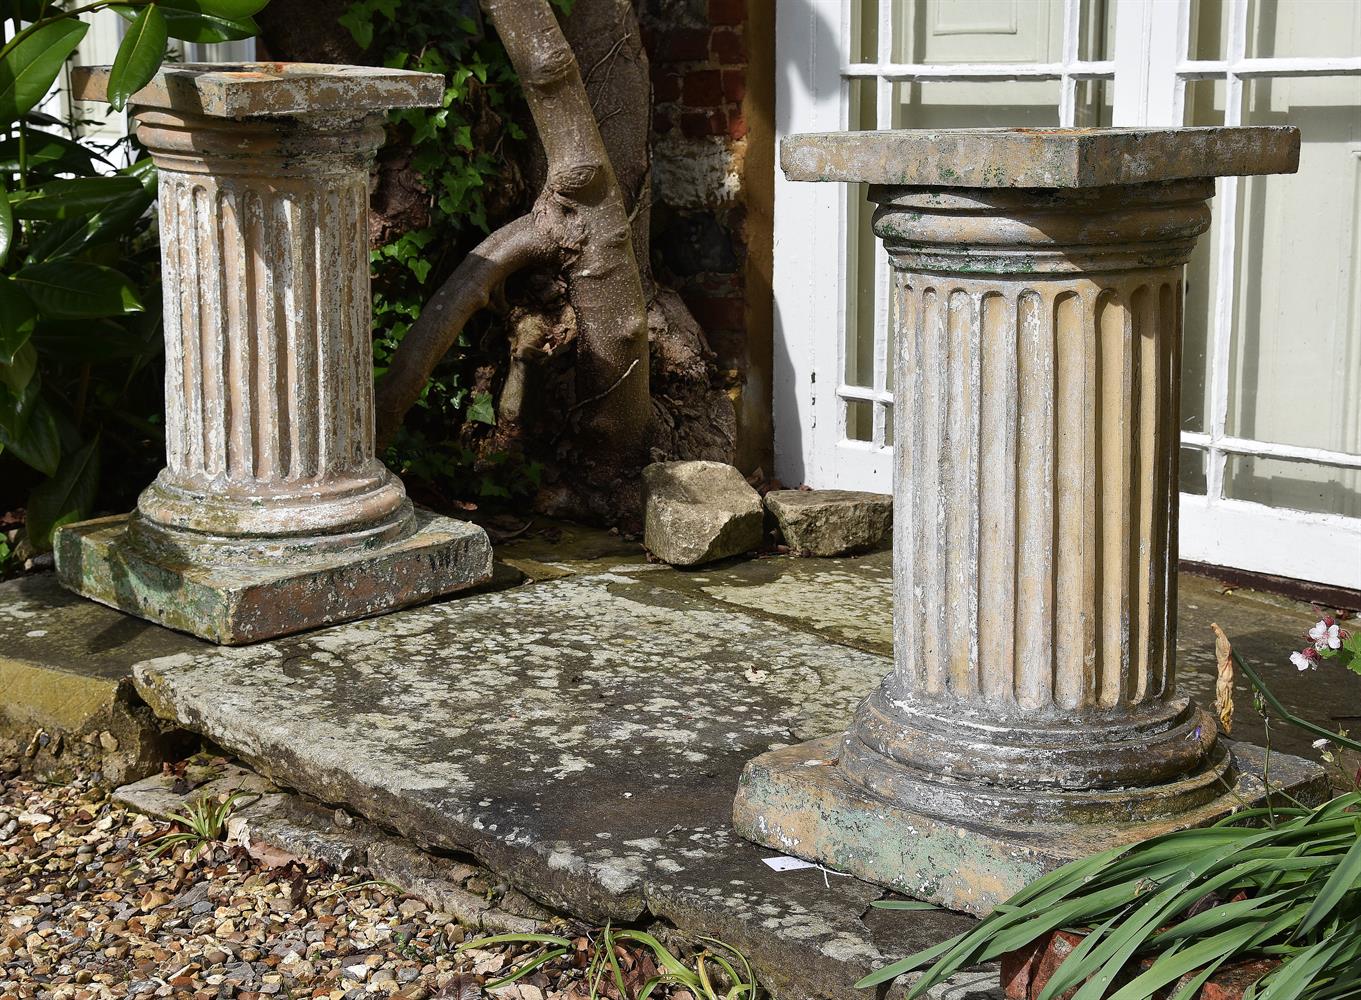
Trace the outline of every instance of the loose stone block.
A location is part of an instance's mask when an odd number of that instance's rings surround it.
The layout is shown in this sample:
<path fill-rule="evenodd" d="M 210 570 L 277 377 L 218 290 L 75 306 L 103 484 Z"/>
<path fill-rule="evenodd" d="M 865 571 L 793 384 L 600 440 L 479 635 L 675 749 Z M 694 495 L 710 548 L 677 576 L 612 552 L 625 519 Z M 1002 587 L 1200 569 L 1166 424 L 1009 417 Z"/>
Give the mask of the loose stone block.
<path fill-rule="evenodd" d="M 131 100 L 137 135 L 158 164 L 166 355 L 166 465 L 128 518 L 64 527 L 54 543 L 61 582 L 85 596 L 218 642 L 247 642 L 390 609 L 473 586 L 491 575 L 491 548 L 482 530 L 460 522 L 415 514 L 402 485 L 375 456 L 368 253 L 368 176 L 388 108 L 438 105 L 443 81 L 436 75 L 360 67 L 263 63 L 234 66 L 168 66 Z M 109 68 L 97 67 L 78 75 L 73 89 L 82 100 L 104 99 Z"/>
<path fill-rule="evenodd" d="M 1084 852 L 1218 817 L 1246 800 L 1236 789 L 1251 768 L 1251 753 L 1218 740 L 1214 719 L 1175 689 L 1175 633 L 1182 273 L 1197 238 L 1206 230 L 1216 174 L 1290 172 L 1298 163 L 1298 132 L 1288 128 L 907 131 L 790 137 L 781 154 L 790 179 L 869 181 L 877 233 L 891 261 L 899 349 L 895 359 L 894 671 L 860 706 L 846 736 L 771 753 L 748 764 L 735 806 L 735 823 L 749 838 L 924 897 L 981 913 L 1040 872 Z M 1302 763 L 1284 783 L 1295 795 L 1317 791 L 1319 771 Z"/>
<path fill-rule="evenodd" d="M 645 545 L 654 555 L 672 565 L 694 566 L 751 551 L 761 544 L 765 512 L 760 497 L 734 466 L 710 461 L 681 461 L 651 464 L 644 469 L 645 509 Z"/>
<path fill-rule="evenodd" d="M 787 544 L 798 554 L 829 557 L 874 547 L 882 541 L 892 523 L 892 497 L 884 494 L 838 490 L 781 490 L 768 492 L 765 497 L 766 506 L 776 518 Z"/>

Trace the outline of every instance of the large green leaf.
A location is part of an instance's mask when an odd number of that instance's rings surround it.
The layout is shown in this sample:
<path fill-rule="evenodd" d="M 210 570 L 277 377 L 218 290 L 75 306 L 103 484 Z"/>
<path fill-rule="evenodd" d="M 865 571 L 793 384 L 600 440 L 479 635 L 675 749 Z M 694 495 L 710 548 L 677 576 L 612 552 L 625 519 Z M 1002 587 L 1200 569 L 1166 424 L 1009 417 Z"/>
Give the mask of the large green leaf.
<path fill-rule="evenodd" d="M 113 108 L 121 111 L 131 95 L 142 88 L 155 76 L 165 54 L 168 32 L 166 20 L 159 6 L 153 3 L 142 8 L 121 42 L 108 78 L 107 97 Z"/>
<path fill-rule="evenodd" d="M 131 282 L 120 272 L 110 268 L 78 261 L 59 260 L 25 266 L 14 275 L 43 315 L 59 318 L 94 318 L 141 311 L 143 307 Z"/>
<path fill-rule="evenodd" d="M 205 13 L 238 20 L 248 18 L 262 10 L 267 4 L 269 0 L 198 0 L 197 6 Z"/>
<path fill-rule="evenodd" d="M 32 302 L 19 286 L 12 280 L 6 277 L 0 277 L 0 365 L 13 365 L 16 354 L 28 341 L 34 330 L 37 314 Z"/>
<path fill-rule="evenodd" d="M 29 191 L 15 193 L 9 196 L 15 218 L 35 220 L 59 220 L 83 217 L 105 210 L 129 199 L 140 199 L 144 194 L 143 184 L 137 178 L 125 176 L 100 176 L 51 180 Z"/>
<path fill-rule="evenodd" d="M 28 130 L 23 143 L 23 160 L 31 180 L 37 174 L 51 174 L 60 172 L 79 173 L 89 173 L 93 171 L 92 158 L 98 156 L 96 152 L 62 136 L 38 130 Z M 17 173 L 20 166 L 20 141 L 17 136 L 0 141 L 0 172 Z"/>
<path fill-rule="evenodd" d="M 14 230 L 14 221 L 7 191 L 2 181 L 0 184 L 0 265 L 3 265 L 7 257 L 12 242 Z"/>
<path fill-rule="evenodd" d="M 33 383 L 37 368 L 37 350 L 29 343 L 25 343 L 16 350 L 10 363 L 0 366 L 0 381 L 15 398 L 24 398 L 29 386 Z"/>
<path fill-rule="evenodd" d="M 8 435 L 17 437 L 23 433 L 25 424 L 39 397 L 40 378 L 31 379 L 23 390 L 17 393 L 10 390 L 5 379 L 0 378 L 0 425 Z M 0 372 L 4 372 L 6 368 L 0 367 Z"/>
<path fill-rule="evenodd" d="M 209 12 L 207 4 L 198 0 L 163 0 L 158 4 L 165 19 L 168 34 L 170 38 L 205 44 L 225 42 L 253 37 L 258 33 L 258 26 L 251 17 L 231 17 Z M 129 20 L 134 20 L 138 15 L 138 8 L 119 6 L 114 8 L 120 15 Z"/>
<path fill-rule="evenodd" d="M 57 472 L 61 455 L 60 435 L 52 412 L 43 398 L 39 396 L 27 418 L 20 433 L 16 436 L 10 434 L 4 425 L 0 422 L 0 443 L 5 449 L 36 470 L 49 477 L 54 476 Z"/>
<path fill-rule="evenodd" d="M 107 318 L 76 320 L 45 320 L 38 325 L 31 339 L 41 358 L 49 358 L 66 363 L 106 364 L 110 362 L 153 358 L 161 352 L 161 337 L 147 337 L 137 330 L 129 329 L 127 322 Z"/>
<path fill-rule="evenodd" d="M 63 457 L 55 475 L 37 487 L 28 498 L 26 525 L 30 544 L 39 551 L 50 548 L 53 531 L 63 524 L 79 520 L 88 515 L 95 499 L 99 475 L 99 438 L 97 437 L 75 452 Z"/>
<path fill-rule="evenodd" d="M 88 25 L 75 18 L 65 18 L 41 25 L 19 37 L 15 44 L 0 56 L 0 123 L 16 122 L 44 97 L 56 79 L 65 61 L 88 30 Z"/>

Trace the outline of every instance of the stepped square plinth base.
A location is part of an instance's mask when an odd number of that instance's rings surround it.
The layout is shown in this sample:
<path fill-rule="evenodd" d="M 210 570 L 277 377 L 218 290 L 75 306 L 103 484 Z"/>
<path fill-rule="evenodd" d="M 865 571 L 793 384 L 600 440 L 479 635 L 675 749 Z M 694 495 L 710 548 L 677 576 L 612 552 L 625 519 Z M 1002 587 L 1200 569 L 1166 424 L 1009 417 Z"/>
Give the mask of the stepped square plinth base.
<path fill-rule="evenodd" d="M 912 897 L 982 916 L 1034 879 L 1073 860 L 1178 829 L 1206 825 L 1265 797 L 1262 771 L 1267 751 L 1250 744 L 1227 742 L 1236 764 L 1236 778 L 1218 799 L 1173 817 L 1134 823 L 1039 824 L 1012 829 L 990 823 L 986 794 L 980 792 L 977 822 L 952 821 L 914 812 L 878 798 L 847 780 L 836 761 L 842 738 L 828 737 L 765 753 L 748 763 L 741 778 L 734 810 L 734 825 L 740 834 L 758 843 L 897 890 Z M 1270 762 L 1271 785 L 1278 802 L 1290 797 L 1312 805 L 1328 798 L 1328 783 L 1318 766 L 1298 757 L 1273 752 Z"/>
<path fill-rule="evenodd" d="M 58 573 L 63 585 L 80 595 L 134 615 L 224 645 L 240 645 L 379 614 L 471 588 L 491 578 L 492 548 L 485 532 L 476 525 L 417 510 L 417 530 L 406 537 L 372 547 L 344 550 L 306 558 L 294 557 L 247 567 L 163 563 L 141 552 L 127 537 L 131 515 L 117 515 L 64 526 L 57 534 L 55 544 Z"/>

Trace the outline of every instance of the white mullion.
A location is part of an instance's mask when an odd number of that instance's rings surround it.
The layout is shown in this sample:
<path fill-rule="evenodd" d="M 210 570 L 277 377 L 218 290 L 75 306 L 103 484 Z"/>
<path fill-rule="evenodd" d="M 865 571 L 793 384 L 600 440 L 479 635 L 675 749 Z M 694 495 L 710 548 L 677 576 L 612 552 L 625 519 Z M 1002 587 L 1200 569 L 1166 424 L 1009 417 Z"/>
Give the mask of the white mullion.
<path fill-rule="evenodd" d="M 863 386 L 857 386 L 844 383 L 837 386 L 836 393 L 840 398 L 847 400 L 870 402 L 881 404 L 891 404 L 894 399 L 893 393 L 887 391 Z"/>
<path fill-rule="evenodd" d="M 993 81 L 1047 79 L 1061 79 L 1066 75 L 1076 79 L 1113 79 L 1117 65 L 1112 60 L 1086 61 L 1074 59 L 1069 65 L 1062 62 L 1040 63 L 986 63 L 906 64 L 893 62 L 873 63 L 848 63 L 841 68 L 842 76 L 849 78 L 883 78 L 893 81 L 919 80 L 936 81 Z"/>
<path fill-rule="evenodd" d="M 887 337 L 889 319 L 888 256 L 882 241 L 874 241 L 873 324 L 873 385 L 877 394 L 884 394 L 886 389 Z M 886 0 L 878 0 L 877 59 L 880 65 L 891 64 L 894 58 L 894 4 Z M 879 75 L 876 79 L 876 127 L 880 130 L 893 129 L 895 84 Z M 877 402 L 871 405 L 872 443 L 877 449 L 886 446 L 885 405 Z"/>
<path fill-rule="evenodd" d="M 1230 176 L 1222 179 L 1216 207 L 1218 237 L 1212 361 L 1210 376 L 1210 439 L 1207 451 L 1207 501 L 1212 504 L 1223 499 L 1224 470 L 1228 454 L 1219 446 L 1226 429 L 1235 293 L 1235 263 L 1237 244 L 1237 218 L 1239 178 Z M 1242 60 L 1246 45 L 1247 17 L 1247 0 L 1230 0 L 1229 47 L 1229 62 L 1234 65 Z M 1226 99 L 1224 125 L 1230 127 L 1240 125 L 1242 116 L 1242 79 L 1230 70 L 1226 75 Z"/>
<path fill-rule="evenodd" d="M 1078 61 L 1080 22 L 1080 0 L 1063 0 L 1062 71 L 1060 78 L 1059 126 L 1065 128 L 1074 126 L 1075 118 L 1077 81 L 1072 74 L 1072 68 Z"/>
<path fill-rule="evenodd" d="M 1257 440 L 1226 435 L 1215 441 L 1214 447 L 1227 454 L 1236 454 L 1313 463 L 1340 467 L 1361 469 L 1361 454 Z M 1182 432 L 1181 444 L 1187 447 L 1209 449 L 1212 436 L 1202 432 Z"/>
<path fill-rule="evenodd" d="M 1237 60 L 1184 60 L 1177 67 L 1178 75 L 1185 79 L 1214 79 L 1231 72 L 1243 78 L 1345 75 L 1361 74 L 1361 57 L 1244 57 Z"/>
<path fill-rule="evenodd" d="M 1179 0 L 1177 17 L 1176 58 L 1179 62 L 1190 58 L 1190 42 L 1191 0 Z M 1187 78 L 1179 70 L 1174 74 L 1173 93 L 1173 123 L 1177 126 L 1185 126 L 1185 103 Z"/>

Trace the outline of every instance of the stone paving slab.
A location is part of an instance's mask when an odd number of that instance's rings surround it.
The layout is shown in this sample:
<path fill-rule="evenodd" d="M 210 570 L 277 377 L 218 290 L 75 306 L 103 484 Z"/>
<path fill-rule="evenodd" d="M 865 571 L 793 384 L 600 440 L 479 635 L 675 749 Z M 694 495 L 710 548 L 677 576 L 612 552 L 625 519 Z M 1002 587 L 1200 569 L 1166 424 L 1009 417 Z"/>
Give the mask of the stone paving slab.
<path fill-rule="evenodd" d="M 776 874 L 761 862 L 769 853 L 738 838 L 729 825 L 736 780 L 745 762 L 763 751 L 841 729 L 858 700 L 888 669 L 885 659 L 651 583 L 649 571 L 578 577 L 442 604 L 247 648 L 184 652 L 137 665 L 137 687 L 158 712 L 200 731 L 279 782 L 327 802 L 342 802 L 429 848 L 469 853 L 537 899 L 591 920 L 636 921 L 650 914 L 672 920 L 691 933 L 711 933 L 748 951 L 790 997 L 853 996 L 850 984 L 876 963 L 940 939 L 966 926 L 966 918 L 944 913 L 917 914 L 872 933 L 862 918 L 882 889 L 814 870 Z"/>

